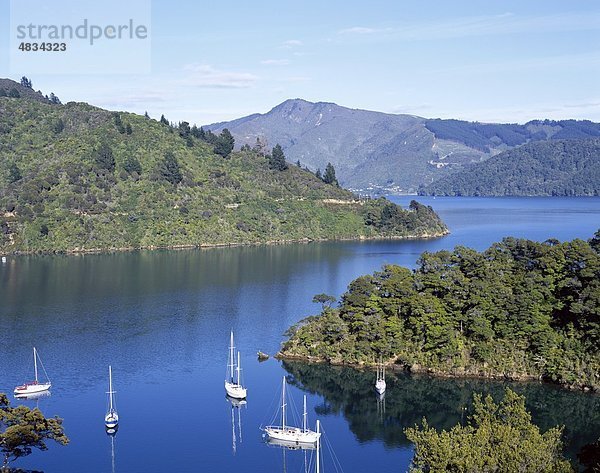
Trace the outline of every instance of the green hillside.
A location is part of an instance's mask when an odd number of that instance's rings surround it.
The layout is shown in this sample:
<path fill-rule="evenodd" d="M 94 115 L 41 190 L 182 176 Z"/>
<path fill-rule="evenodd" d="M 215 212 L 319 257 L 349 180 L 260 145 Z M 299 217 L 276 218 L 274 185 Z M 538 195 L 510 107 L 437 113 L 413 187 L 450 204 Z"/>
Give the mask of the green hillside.
<path fill-rule="evenodd" d="M 475 165 L 441 179 L 422 190 L 420 194 L 460 196 L 523 196 L 534 195 L 557 196 L 600 196 L 600 138 L 591 139 L 571 139 L 529 143 L 514 149 L 506 151 L 480 164 Z"/>
<path fill-rule="evenodd" d="M 82 103 L 57 104 L 29 98 L 20 85 L 11 83 L 22 92 L 18 98 L 0 96 L 0 253 L 74 251 L 261 243 L 294 240 L 390 237 L 424 237 L 444 234 L 448 230 L 431 208 L 414 203 L 406 211 L 383 199 L 360 201 L 348 191 L 325 183 L 308 172 L 293 165 L 282 171 L 271 169 L 268 158 L 249 150 L 235 152 L 225 158 L 213 152 L 215 145 L 185 124 L 175 127 L 167 123 L 128 113 L 117 114 Z"/>

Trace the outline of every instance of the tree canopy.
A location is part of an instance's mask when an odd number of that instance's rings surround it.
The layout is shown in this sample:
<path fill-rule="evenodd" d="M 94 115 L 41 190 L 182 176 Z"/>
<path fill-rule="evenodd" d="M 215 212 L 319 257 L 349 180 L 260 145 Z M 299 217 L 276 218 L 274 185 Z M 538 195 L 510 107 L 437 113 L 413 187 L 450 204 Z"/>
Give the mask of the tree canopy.
<path fill-rule="evenodd" d="M 278 144 L 272 149 L 272 153 L 269 157 L 269 164 L 270 168 L 279 171 L 285 171 L 288 167 L 282 147 Z"/>
<path fill-rule="evenodd" d="M 348 290 L 342 297 L 339 306 L 297 327 L 283 348 L 283 355 L 319 357 L 325 360 L 350 363 L 369 363 L 380 357 L 411 369 L 463 375 L 542 379 L 586 389 L 600 390 L 600 257 L 595 238 L 588 242 L 577 240 L 562 243 L 552 240 L 542 243 L 522 239 L 506 238 L 483 252 L 460 246 L 451 251 L 421 254 L 416 271 L 393 265 L 385 266 L 381 272 L 360 277 L 350 283 Z M 406 217 L 392 208 L 373 216 L 373 224 L 382 225 L 381 220 L 400 221 Z"/>
<path fill-rule="evenodd" d="M 47 450 L 46 440 L 53 440 L 62 445 L 66 445 L 70 442 L 64 432 L 61 419 L 57 417 L 47 419 L 38 408 L 31 409 L 25 406 L 11 407 L 6 394 L 0 393 L 0 426 L 3 430 L 0 434 L 0 450 L 4 457 L 4 466 L 7 466 L 9 462 L 30 454 L 34 448 L 41 450 Z"/>
<path fill-rule="evenodd" d="M 466 426 L 459 424 L 448 431 L 444 430 L 440 432 L 428 425 L 424 418 L 421 425 L 406 429 L 407 438 L 415 444 L 415 453 L 410 472 L 442 473 L 447 471 L 462 472 L 472 472 L 499 471 L 507 473 L 549 473 L 572 472 L 572 468 L 568 461 L 562 457 L 561 428 L 555 427 L 542 434 L 538 427 L 532 423 L 531 416 L 525 407 L 525 398 L 506 388 L 504 397 L 497 405 L 490 395 L 483 397 L 478 394 L 474 395 L 474 414 L 470 416 Z"/>
<path fill-rule="evenodd" d="M 214 148 L 214 152 L 224 158 L 226 158 L 230 155 L 234 148 L 235 141 L 229 130 L 225 128 L 221 132 L 216 141 Z"/>

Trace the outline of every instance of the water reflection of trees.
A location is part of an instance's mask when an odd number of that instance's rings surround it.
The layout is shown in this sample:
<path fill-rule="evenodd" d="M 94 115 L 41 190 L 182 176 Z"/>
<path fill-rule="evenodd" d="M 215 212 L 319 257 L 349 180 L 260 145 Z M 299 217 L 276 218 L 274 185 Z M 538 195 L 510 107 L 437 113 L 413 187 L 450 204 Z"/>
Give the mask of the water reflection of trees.
<path fill-rule="evenodd" d="M 427 417 L 429 424 L 438 428 L 448 429 L 459 422 L 464 421 L 471 411 L 472 392 L 488 393 L 497 398 L 501 397 L 506 386 L 525 396 L 534 422 L 544 431 L 556 425 L 565 425 L 564 436 L 566 454 L 573 460 L 583 445 L 594 442 L 600 435 L 600 396 L 570 391 L 561 388 L 537 383 L 507 383 L 470 379 L 447 379 L 403 374 L 390 374 L 387 378 L 387 388 L 385 396 L 385 412 L 382 417 L 381 406 L 373 389 L 375 377 L 373 372 L 356 370 L 351 368 L 287 361 L 282 364 L 290 375 L 289 382 L 303 389 L 323 397 L 323 403 L 315 408 L 319 416 L 341 414 L 347 419 L 350 428 L 360 443 L 380 438 L 387 446 L 393 447 L 410 445 L 402 430 Z"/>

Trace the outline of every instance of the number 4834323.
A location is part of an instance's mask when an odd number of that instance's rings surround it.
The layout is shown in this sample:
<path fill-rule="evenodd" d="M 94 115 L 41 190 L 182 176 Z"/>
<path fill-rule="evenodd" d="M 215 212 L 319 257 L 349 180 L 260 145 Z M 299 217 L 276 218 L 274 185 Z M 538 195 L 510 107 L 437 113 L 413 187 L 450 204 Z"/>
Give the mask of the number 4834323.
<path fill-rule="evenodd" d="M 33 52 L 37 51 L 54 52 L 59 52 L 66 51 L 67 47 L 66 43 L 52 43 L 48 42 L 38 43 L 27 43 L 23 42 L 19 45 L 18 49 L 22 51 L 27 52 L 31 51 Z"/>

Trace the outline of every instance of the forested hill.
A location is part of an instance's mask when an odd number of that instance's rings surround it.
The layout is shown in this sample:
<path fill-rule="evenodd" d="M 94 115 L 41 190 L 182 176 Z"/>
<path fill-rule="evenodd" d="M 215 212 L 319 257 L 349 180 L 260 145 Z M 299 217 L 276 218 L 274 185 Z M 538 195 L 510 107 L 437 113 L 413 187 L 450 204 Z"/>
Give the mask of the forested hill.
<path fill-rule="evenodd" d="M 0 253 L 108 250 L 112 249 L 241 244 L 320 239 L 391 237 L 426 237 L 444 234 L 448 230 L 432 209 L 414 202 L 409 209 L 402 209 L 386 200 L 358 200 L 353 194 L 298 167 L 248 149 L 232 153 L 233 139 L 228 133 L 214 135 L 183 122 L 177 125 L 170 124 L 163 116 L 160 121 L 134 114 L 109 112 L 83 103 L 61 104 L 12 81 L 3 80 L 0 85 L 13 92 L 0 97 Z"/>
<path fill-rule="evenodd" d="M 421 190 L 420 194 L 431 195 L 472 196 L 506 196 L 511 195 L 522 196 L 535 195 L 558 196 L 600 196 L 600 138 L 594 139 L 572 139 L 530 143 L 502 153 L 482 163 L 457 172 L 438 181 Z"/>
<path fill-rule="evenodd" d="M 447 375 L 549 380 L 565 385 L 600 391 L 600 231 L 588 242 L 577 240 L 561 243 L 553 239 L 542 243 L 508 237 L 481 253 L 464 247 L 422 255 L 414 272 L 398 266 L 385 266 L 381 272 L 360 277 L 352 282 L 336 308 L 325 306 L 320 316 L 310 317 L 289 331 L 290 338 L 283 346 L 281 356 L 336 363 L 370 364 L 382 357 L 385 362 L 414 370 Z M 315 296 L 327 304 L 328 298 Z"/>

